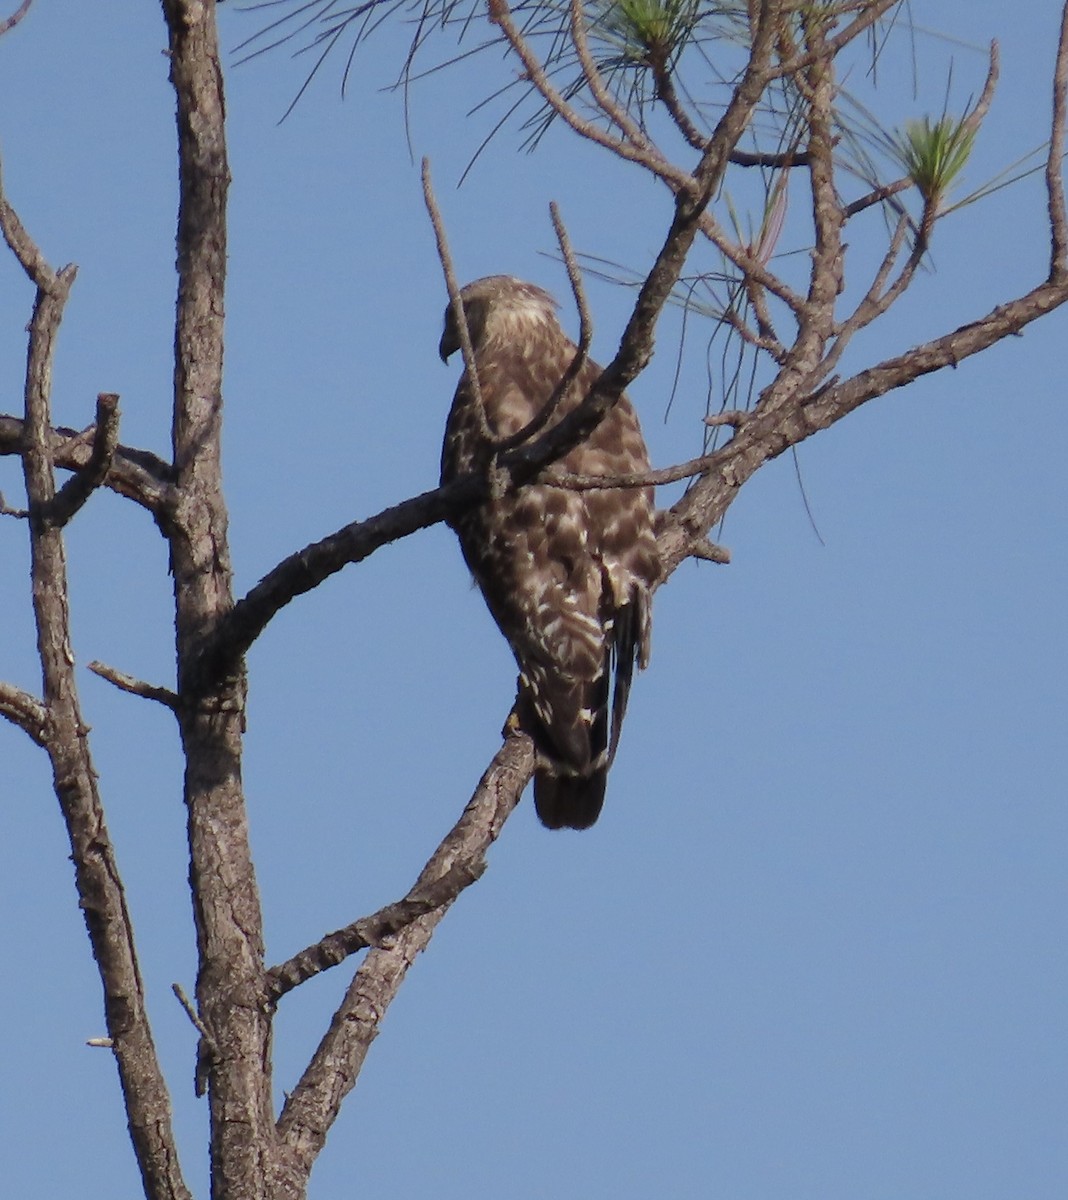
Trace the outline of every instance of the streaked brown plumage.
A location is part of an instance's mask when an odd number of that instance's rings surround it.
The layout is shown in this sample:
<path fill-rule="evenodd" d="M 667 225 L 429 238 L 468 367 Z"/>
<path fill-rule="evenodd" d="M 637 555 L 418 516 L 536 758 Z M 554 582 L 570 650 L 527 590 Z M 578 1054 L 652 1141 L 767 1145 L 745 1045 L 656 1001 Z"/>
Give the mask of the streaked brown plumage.
<path fill-rule="evenodd" d="M 571 490 L 536 484 L 485 502 L 454 522 L 465 558 L 493 616 L 512 649 L 520 670 L 517 716 L 540 752 L 534 790 L 537 813 L 546 826 L 584 828 L 594 824 L 603 804 L 606 778 L 625 710 L 634 664 L 645 667 L 649 656 L 650 596 L 661 569 L 655 543 L 652 489 Z M 476 364 L 486 423 L 493 438 L 508 437 L 524 427 L 543 409 L 577 351 L 556 320 L 554 299 L 542 289 L 507 276 L 492 276 L 470 283 L 461 293 Z M 623 396 L 589 437 L 561 460 L 562 469 L 572 473 L 615 475 L 649 470 L 648 456 L 634 410 Z M 442 482 L 487 465 L 486 439 L 464 372 L 449 413 L 442 454 Z M 601 373 L 597 365 L 589 361 L 551 416 L 550 425 L 575 408 Z M 459 347 L 459 335 L 449 309 L 439 349 L 444 360 Z"/>

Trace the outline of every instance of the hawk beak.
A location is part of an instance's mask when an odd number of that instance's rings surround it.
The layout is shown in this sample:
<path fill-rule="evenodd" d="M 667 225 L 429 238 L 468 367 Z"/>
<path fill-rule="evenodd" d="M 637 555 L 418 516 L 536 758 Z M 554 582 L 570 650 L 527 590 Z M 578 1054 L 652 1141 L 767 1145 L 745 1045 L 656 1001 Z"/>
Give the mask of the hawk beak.
<path fill-rule="evenodd" d="M 447 363 L 448 359 L 456 350 L 458 346 L 455 338 L 446 330 L 443 334 L 439 343 L 439 354 L 443 363 Z"/>

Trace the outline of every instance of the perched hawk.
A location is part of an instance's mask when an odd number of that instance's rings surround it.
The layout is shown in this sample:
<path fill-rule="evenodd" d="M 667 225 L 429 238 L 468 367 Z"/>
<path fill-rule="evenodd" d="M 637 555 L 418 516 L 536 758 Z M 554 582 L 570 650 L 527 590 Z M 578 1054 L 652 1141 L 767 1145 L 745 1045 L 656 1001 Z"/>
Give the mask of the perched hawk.
<path fill-rule="evenodd" d="M 539 750 L 534 789 L 536 812 L 547 827 L 587 828 L 596 821 L 603 803 L 607 775 L 622 722 L 635 662 L 644 668 L 649 657 L 650 593 L 660 574 L 651 488 L 575 490 L 535 484 L 486 501 L 454 521 L 465 559 L 517 661 L 520 673 L 516 716 Z M 471 470 L 486 469 L 490 459 L 485 430 L 497 439 L 513 436 L 542 411 L 577 352 L 557 321 L 555 301 L 543 289 L 507 276 L 490 276 L 467 285 L 461 295 L 476 366 L 485 419 L 481 421 L 465 371 L 448 416 L 442 455 L 442 483 Z M 587 440 L 559 461 L 570 473 L 616 475 L 649 470 L 648 456 L 634 409 L 623 396 Z M 589 361 L 551 415 L 549 426 L 575 408 L 602 372 Z M 461 345 L 450 307 L 439 349 L 444 361 Z"/>

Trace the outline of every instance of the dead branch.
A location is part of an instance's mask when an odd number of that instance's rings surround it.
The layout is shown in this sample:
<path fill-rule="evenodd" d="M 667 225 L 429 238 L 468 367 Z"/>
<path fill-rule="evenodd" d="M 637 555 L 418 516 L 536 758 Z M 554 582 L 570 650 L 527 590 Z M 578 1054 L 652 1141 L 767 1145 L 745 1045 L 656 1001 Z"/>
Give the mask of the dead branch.
<path fill-rule="evenodd" d="M 730 441 L 713 455 L 713 463 L 696 484 L 670 509 L 671 517 L 659 539 L 666 578 L 689 553 L 694 530 L 708 531 L 723 516 L 740 488 L 763 464 L 818 431 L 825 429 L 867 402 L 910 383 L 921 376 L 964 362 L 1068 302 L 1068 279 L 1043 282 L 1021 296 L 997 307 L 980 319 L 865 370 L 846 380 L 826 385 L 809 394 L 795 395 L 791 403 L 752 416 Z"/>
<path fill-rule="evenodd" d="M 540 477 L 540 481 L 553 486 L 575 491 L 626 489 L 632 489 L 664 485 L 693 478 L 702 474 L 713 464 L 714 455 L 705 455 L 671 467 L 623 475 L 586 475 L 559 471 L 555 468 L 550 468 Z"/>
<path fill-rule="evenodd" d="M 0 233 L 32 283 L 40 290 L 46 292 L 55 285 L 56 273 L 46 260 L 36 244 L 24 228 L 18 215 L 7 199 L 3 186 L 2 171 L 2 161 L 0 161 Z"/>
<path fill-rule="evenodd" d="M 872 0 L 871 4 L 859 6 L 861 10 L 858 16 L 835 36 L 826 40 L 826 52 L 833 59 L 848 45 L 864 33 L 892 8 L 899 4 L 901 0 Z M 781 78 L 794 75 L 813 66 L 825 51 L 810 48 L 805 53 L 785 58 L 780 63 L 773 71 L 773 78 Z"/>
<path fill-rule="evenodd" d="M 688 556 L 721 565 L 728 565 L 731 561 L 731 555 L 728 549 L 707 539 L 698 539 L 691 543 Z"/>
<path fill-rule="evenodd" d="M 112 455 L 111 464 L 102 485 L 135 502 L 160 519 L 165 519 L 175 504 L 173 467 L 150 452 L 117 444 Z M 92 443 L 86 439 L 84 432 L 64 427 L 54 427 L 49 430 L 45 441 L 54 466 L 77 472 L 87 469 L 93 452 Z M 21 455 L 24 424 L 20 418 L 0 414 L 0 456 Z"/>
<path fill-rule="evenodd" d="M 834 143 L 833 109 L 836 92 L 833 57 L 828 52 L 828 45 L 820 15 L 804 18 L 805 43 L 814 62 L 796 77 L 802 84 L 807 103 L 809 174 L 815 244 L 812 253 L 808 292 L 804 306 L 798 314 L 797 338 L 787 357 L 788 370 L 809 371 L 821 357 L 835 324 L 834 307 L 843 286 L 842 229 L 845 219 L 834 181 Z"/>
<path fill-rule="evenodd" d="M 38 290 L 30 325 L 21 454 L 30 519 L 32 603 L 37 630 L 46 718 L 42 741 L 51 761 L 55 790 L 68 832 L 78 894 L 103 989 L 108 1035 L 116 1060 L 131 1137 L 146 1195 L 152 1200 L 188 1200 L 189 1194 L 181 1174 L 172 1126 L 170 1100 L 150 1032 L 132 927 L 114 851 L 110 841 L 74 677 L 74 658 L 70 642 L 68 583 L 62 529 L 47 518 L 56 497 L 50 413 L 54 344 L 76 269 L 72 265 L 54 272 L 0 193 L 0 222 L 7 243 Z"/>
<path fill-rule="evenodd" d="M 355 1083 L 369 1047 L 415 956 L 425 948 L 448 907 L 447 903 L 418 917 L 390 939 L 390 944 L 370 950 L 357 972 L 311 1062 L 290 1094 L 278 1122 L 278 1136 L 299 1170 L 307 1171 L 318 1154 L 346 1096 Z M 421 874 L 412 892 L 444 878 L 457 864 L 479 865 L 517 803 L 533 772 L 535 757 L 533 743 L 526 735 L 512 731 L 483 776 L 461 818 L 438 847 Z"/>
<path fill-rule="evenodd" d="M 0 715 L 6 718 L 21 729 L 39 746 L 45 746 L 47 732 L 47 710 L 39 700 L 11 684 L 0 682 Z"/>
<path fill-rule="evenodd" d="M 98 661 L 95 660 L 87 664 L 87 669 L 112 684 L 121 691 L 160 703 L 173 711 L 177 711 L 179 701 L 176 693 L 167 688 L 147 683 Z"/>
<path fill-rule="evenodd" d="M 118 440 L 119 411 L 118 406 L 119 397 L 112 393 L 102 393 L 97 397 L 96 414 L 90 457 L 84 468 L 77 471 L 63 485 L 52 500 L 46 518 L 60 528 L 69 522 L 94 491 L 104 483 L 113 463 Z"/>
<path fill-rule="evenodd" d="M 580 322 L 578 346 L 583 355 L 587 354 L 592 340 L 593 326 L 580 269 L 556 201 L 550 201 L 550 215 L 567 273 Z"/>
<path fill-rule="evenodd" d="M 5 34 L 16 25 L 25 17 L 33 3 L 33 0 L 23 0 L 18 9 L 9 17 L 0 22 L 0 37 Z"/>
<path fill-rule="evenodd" d="M 1063 175 L 1065 151 L 1066 123 L 1068 119 L 1068 4 L 1062 11 L 1053 82 L 1053 98 L 1051 132 L 1045 175 L 1046 180 L 1051 241 L 1050 282 L 1062 282 L 1068 273 L 1068 216 L 1066 212 Z"/>
<path fill-rule="evenodd" d="M 525 444 L 548 424 L 589 360 L 589 348 L 592 340 L 593 326 L 579 268 L 556 202 L 550 203 L 550 214 L 578 312 L 580 327 L 579 339 L 575 354 L 544 406 L 525 426 L 496 443 L 498 455 Z"/>
<path fill-rule="evenodd" d="M 751 414 L 742 410 L 723 410 L 717 413 L 707 415 L 703 419 L 703 423 L 710 427 L 730 426 L 736 430 L 740 428 L 751 418 Z"/>
<path fill-rule="evenodd" d="M 730 156 L 730 164 L 742 167 L 761 167 L 771 169 L 781 169 L 808 166 L 808 155 L 806 151 L 799 151 L 783 153 L 773 153 L 751 152 L 735 149 Z"/>
<path fill-rule="evenodd" d="M 844 217 L 848 219 L 877 204 L 882 203 L 913 185 L 911 178 L 903 177 L 889 184 L 879 186 L 863 196 L 845 206 L 843 210 Z"/>
<path fill-rule="evenodd" d="M 18 519 L 27 519 L 29 515 L 29 511 L 25 509 L 21 509 L 8 505 L 2 492 L 0 492 L 0 516 L 6 516 Z"/>
<path fill-rule="evenodd" d="M 553 111 L 578 135 L 627 160 L 642 166 L 677 190 L 692 188 L 692 180 L 688 173 L 670 163 L 651 142 L 644 138 L 636 145 L 625 137 L 614 137 L 605 133 L 593 122 L 583 119 L 552 84 L 541 62 L 534 53 L 513 20 L 507 0 L 486 0 L 489 20 L 500 28 L 512 50 L 520 60 L 531 83 Z"/>
<path fill-rule="evenodd" d="M 480 434 L 487 443 L 493 443 L 494 436 L 488 425 L 481 394 L 481 389 L 473 347 L 458 283 L 449 249 L 444 223 L 432 187 L 429 159 L 424 156 L 421 167 L 421 176 L 425 204 L 434 230 L 438 256 L 445 280 L 452 316 L 455 323 L 460 343 L 467 381 L 478 417 Z"/>
<path fill-rule="evenodd" d="M 582 0 L 569 0 L 569 25 L 570 35 L 583 76 L 598 108 L 620 131 L 625 140 L 643 154 L 659 157 L 659 153 L 641 127 L 617 101 L 605 83 L 590 51 L 586 31 L 586 15 Z"/>
<path fill-rule="evenodd" d="M 429 882 L 418 881 L 405 897 L 324 937 L 267 972 L 266 1002 L 273 1005 L 282 996 L 312 977 L 343 962 L 349 955 L 369 947 L 381 948 L 388 937 L 398 933 L 419 917 L 451 904 L 465 888 L 477 881 L 485 871 L 485 861 L 457 861 L 439 878 Z"/>
<path fill-rule="evenodd" d="M 659 57 L 651 64 L 655 87 L 655 93 L 683 137 L 692 148 L 702 153 L 705 149 L 708 141 L 706 134 L 694 123 L 678 95 L 674 83 L 672 72 L 668 64 Z M 733 163 L 739 152 L 735 151 L 730 157 Z"/>
<path fill-rule="evenodd" d="M 989 49 L 989 63 L 987 76 L 978 101 L 961 123 L 961 129 L 972 135 L 977 133 L 990 108 L 998 82 L 1000 71 L 1000 54 L 997 40 L 991 42 Z"/>

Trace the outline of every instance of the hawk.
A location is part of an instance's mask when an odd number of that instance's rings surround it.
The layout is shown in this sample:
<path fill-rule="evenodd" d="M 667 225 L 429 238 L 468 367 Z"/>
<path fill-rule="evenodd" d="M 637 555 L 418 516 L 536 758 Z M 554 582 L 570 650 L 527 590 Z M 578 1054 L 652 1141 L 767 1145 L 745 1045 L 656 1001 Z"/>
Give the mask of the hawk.
<path fill-rule="evenodd" d="M 468 565 L 492 615 L 512 650 L 520 671 L 515 715 L 538 749 L 534 794 L 537 815 L 548 828 L 587 828 L 595 822 L 603 805 L 607 772 L 615 752 L 635 664 L 645 668 L 649 654 L 651 594 L 661 570 L 654 532 L 652 488 L 574 490 L 536 483 L 485 500 L 452 521 Z M 489 276 L 467 285 L 460 294 L 473 351 L 484 415 L 480 414 L 465 369 L 448 416 L 442 453 L 442 483 L 473 470 L 486 470 L 492 460 L 492 440 L 510 438 L 542 413 L 578 350 L 555 318 L 556 302 L 541 288 L 508 276 Z M 610 476 L 649 471 L 648 456 L 635 411 L 622 396 L 589 437 L 558 462 L 565 472 Z M 545 424 L 550 427 L 578 405 L 602 372 L 588 360 Z M 460 347 L 460 338 L 450 305 L 439 349 L 443 362 Z"/>

